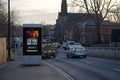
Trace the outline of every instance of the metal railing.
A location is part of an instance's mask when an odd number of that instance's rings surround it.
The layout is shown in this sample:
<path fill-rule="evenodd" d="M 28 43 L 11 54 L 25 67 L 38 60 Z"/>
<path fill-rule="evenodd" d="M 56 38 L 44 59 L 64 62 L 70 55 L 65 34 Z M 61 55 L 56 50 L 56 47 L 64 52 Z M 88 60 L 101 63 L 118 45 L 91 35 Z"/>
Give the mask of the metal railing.
<path fill-rule="evenodd" d="M 120 47 L 86 47 L 86 49 L 97 49 L 110 50 L 120 50 Z"/>
<path fill-rule="evenodd" d="M 119 58 L 120 60 L 120 47 L 86 47 L 86 49 L 88 53 L 88 55 L 93 56 L 104 57 L 115 58 Z"/>

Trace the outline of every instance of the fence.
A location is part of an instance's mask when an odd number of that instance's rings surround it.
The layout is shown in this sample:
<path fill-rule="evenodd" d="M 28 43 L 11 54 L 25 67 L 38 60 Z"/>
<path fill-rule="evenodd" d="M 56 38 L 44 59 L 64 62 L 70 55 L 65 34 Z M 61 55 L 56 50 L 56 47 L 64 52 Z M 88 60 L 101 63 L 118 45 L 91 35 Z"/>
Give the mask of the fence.
<path fill-rule="evenodd" d="M 6 62 L 6 38 L 0 38 L 0 64 L 2 64 Z"/>
<path fill-rule="evenodd" d="M 120 47 L 115 48 L 117 47 L 88 47 L 86 48 L 89 56 L 96 56 L 101 57 L 114 58 L 120 59 Z"/>

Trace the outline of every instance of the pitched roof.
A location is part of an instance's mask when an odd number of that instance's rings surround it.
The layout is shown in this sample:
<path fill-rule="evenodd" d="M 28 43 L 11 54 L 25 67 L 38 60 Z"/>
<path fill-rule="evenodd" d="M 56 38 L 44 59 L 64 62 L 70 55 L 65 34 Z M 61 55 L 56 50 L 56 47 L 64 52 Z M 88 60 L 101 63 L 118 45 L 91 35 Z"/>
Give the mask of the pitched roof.
<path fill-rule="evenodd" d="M 94 26 L 95 24 L 96 23 L 92 20 L 87 21 L 87 24 L 85 25 L 90 26 Z M 107 20 L 104 20 L 102 23 L 103 26 L 109 26 L 110 24 L 111 23 Z"/>
<path fill-rule="evenodd" d="M 85 25 L 90 26 L 94 26 L 95 24 L 91 17 L 90 17 L 88 13 L 67 13 L 67 15 L 63 15 L 60 13 L 59 12 L 59 17 L 66 17 L 67 19 L 66 23 L 68 27 L 69 26 L 74 26 L 78 23 L 80 22 L 84 22 L 87 21 L 87 24 Z M 110 25 L 110 22 L 106 20 L 102 22 L 103 27 L 104 26 L 106 26 Z M 90 14 L 94 17 L 96 15 L 94 14 Z"/>

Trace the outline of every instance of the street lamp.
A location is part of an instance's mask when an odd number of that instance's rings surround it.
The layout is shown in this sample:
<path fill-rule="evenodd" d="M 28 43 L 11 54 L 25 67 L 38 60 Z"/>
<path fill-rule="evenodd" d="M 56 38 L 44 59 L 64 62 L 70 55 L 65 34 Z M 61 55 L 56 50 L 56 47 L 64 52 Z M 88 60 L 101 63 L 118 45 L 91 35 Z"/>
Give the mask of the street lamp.
<path fill-rule="evenodd" d="M 11 61 L 10 48 L 11 50 L 10 39 L 10 0 L 8 0 L 8 60 Z"/>

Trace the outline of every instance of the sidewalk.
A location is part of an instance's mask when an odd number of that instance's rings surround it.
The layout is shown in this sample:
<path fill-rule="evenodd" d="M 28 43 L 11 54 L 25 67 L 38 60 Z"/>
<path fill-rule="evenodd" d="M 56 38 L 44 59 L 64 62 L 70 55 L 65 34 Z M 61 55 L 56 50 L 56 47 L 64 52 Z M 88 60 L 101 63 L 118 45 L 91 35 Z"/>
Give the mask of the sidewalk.
<path fill-rule="evenodd" d="M 3 65 L 1 65 L 0 70 L 0 80 L 67 80 L 62 74 L 53 67 L 50 66 L 44 63 L 44 61 L 42 61 L 41 65 L 37 66 L 26 66 L 22 65 L 22 58 L 21 60 L 22 53 L 21 55 L 22 50 L 20 47 L 18 50 L 17 48 L 15 55 L 14 54 L 15 58 L 15 61 L 12 61 L 7 63 Z"/>

